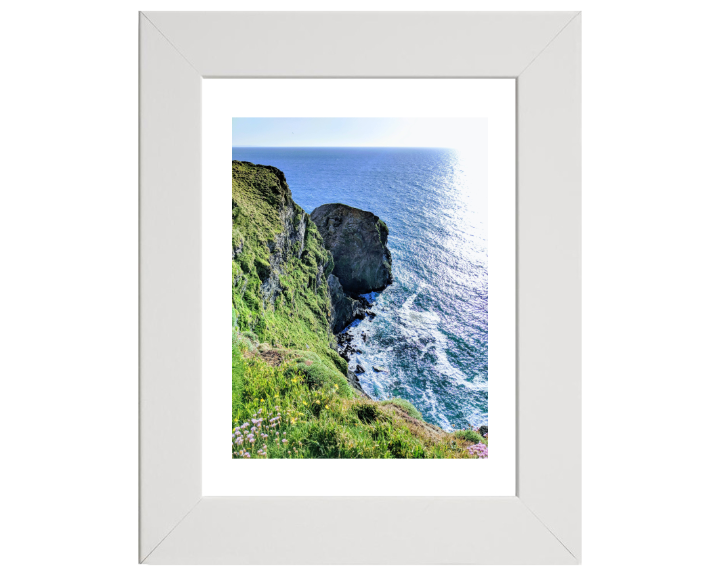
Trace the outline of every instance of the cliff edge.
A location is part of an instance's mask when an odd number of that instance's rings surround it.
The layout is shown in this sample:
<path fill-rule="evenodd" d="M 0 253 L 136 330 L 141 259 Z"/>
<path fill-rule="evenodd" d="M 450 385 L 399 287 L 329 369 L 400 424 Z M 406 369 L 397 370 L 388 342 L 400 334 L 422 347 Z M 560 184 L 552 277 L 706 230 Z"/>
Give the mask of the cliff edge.
<path fill-rule="evenodd" d="M 250 331 L 263 343 L 316 352 L 327 364 L 346 374 L 347 364 L 337 353 L 330 321 L 333 315 L 328 279 L 333 267 L 333 256 L 324 246 L 322 238 L 306 212 L 294 202 L 284 174 L 275 167 L 258 165 L 247 162 L 232 161 L 232 290 L 233 326 L 237 332 Z"/>

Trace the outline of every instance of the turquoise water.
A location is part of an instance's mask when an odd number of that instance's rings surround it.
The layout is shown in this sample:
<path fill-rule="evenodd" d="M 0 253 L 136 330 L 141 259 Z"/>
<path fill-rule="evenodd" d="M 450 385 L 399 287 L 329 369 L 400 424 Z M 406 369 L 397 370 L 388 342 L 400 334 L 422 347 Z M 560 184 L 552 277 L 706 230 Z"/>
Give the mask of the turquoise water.
<path fill-rule="evenodd" d="M 487 424 L 488 403 L 487 228 L 487 180 L 481 168 L 486 162 L 452 149 L 404 148 L 233 148 L 233 159 L 275 166 L 284 172 L 295 201 L 308 213 L 324 203 L 340 202 L 375 213 L 387 223 L 390 231 L 388 244 L 392 253 L 394 284 L 374 296 L 376 318 L 363 320 L 348 328 L 360 353 L 354 359 L 367 371 L 357 376 L 366 392 L 376 399 L 399 397 L 411 401 L 428 421 L 447 429 Z M 375 372 L 371 366 L 386 367 L 388 372 Z"/>

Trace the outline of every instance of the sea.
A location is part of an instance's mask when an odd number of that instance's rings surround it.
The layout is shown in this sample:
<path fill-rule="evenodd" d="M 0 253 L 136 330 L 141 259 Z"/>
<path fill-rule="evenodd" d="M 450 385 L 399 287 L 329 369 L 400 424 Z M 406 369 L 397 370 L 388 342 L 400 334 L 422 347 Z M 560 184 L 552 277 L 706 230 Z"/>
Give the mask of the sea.
<path fill-rule="evenodd" d="M 366 295 L 374 304 L 372 310 L 377 316 L 357 321 L 347 329 L 360 353 L 350 359 L 351 370 L 358 362 L 366 372 L 357 375 L 364 390 L 374 399 L 407 398 L 421 412 L 425 420 L 447 430 L 474 427 L 488 423 L 488 336 L 487 159 L 478 158 L 474 151 L 435 148 L 242 148 L 232 149 L 233 159 L 274 166 L 283 171 L 295 201 L 308 213 L 325 203 L 342 203 L 375 213 L 388 224 L 394 282 L 382 292 Z"/>

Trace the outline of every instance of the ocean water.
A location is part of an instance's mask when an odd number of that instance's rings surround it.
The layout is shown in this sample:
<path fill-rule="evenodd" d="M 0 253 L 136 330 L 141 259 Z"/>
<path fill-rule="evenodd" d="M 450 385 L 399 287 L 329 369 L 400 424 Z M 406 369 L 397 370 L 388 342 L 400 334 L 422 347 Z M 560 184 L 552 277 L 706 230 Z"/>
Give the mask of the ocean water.
<path fill-rule="evenodd" d="M 375 399 L 403 398 L 413 402 L 427 421 L 447 429 L 488 424 L 488 319 L 487 196 L 486 159 L 479 159 L 470 152 L 447 149 L 413 148 L 233 148 L 233 159 L 275 166 L 284 172 L 296 203 L 309 213 L 321 204 L 339 202 L 373 212 L 386 222 L 390 230 L 388 245 L 392 254 L 394 283 L 382 292 L 370 295 L 377 317 L 356 322 L 348 330 L 353 336 L 353 345 L 363 352 L 352 358 L 351 369 L 359 361 L 366 373 L 357 375 L 365 391 Z M 372 366 L 385 367 L 387 372 L 375 372 Z"/>

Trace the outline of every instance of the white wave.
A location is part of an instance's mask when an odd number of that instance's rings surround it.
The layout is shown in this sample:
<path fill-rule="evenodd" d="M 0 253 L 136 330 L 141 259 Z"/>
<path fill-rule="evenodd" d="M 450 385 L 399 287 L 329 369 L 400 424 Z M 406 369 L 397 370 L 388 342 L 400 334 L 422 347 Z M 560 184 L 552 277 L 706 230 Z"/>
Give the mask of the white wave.
<path fill-rule="evenodd" d="M 474 391 L 487 390 L 487 381 L 480 375 L 475 376 L 472 380 L 468 380 L 466 374 L 452 363 L 448 357 L 447 352 L 451 347 L 447 337 L 440 329 L 441 317 L 433 311 L 419 311 L 411 308 L 420 291 L 414 294 L 408 297 L 398 311 L 399 321 L 398 326 L 403 337 L 415 343 L 420 349 L 421 357 L 431 353 L 434 358 L 434 368 L 457 385 L 462 386 Z"/>

